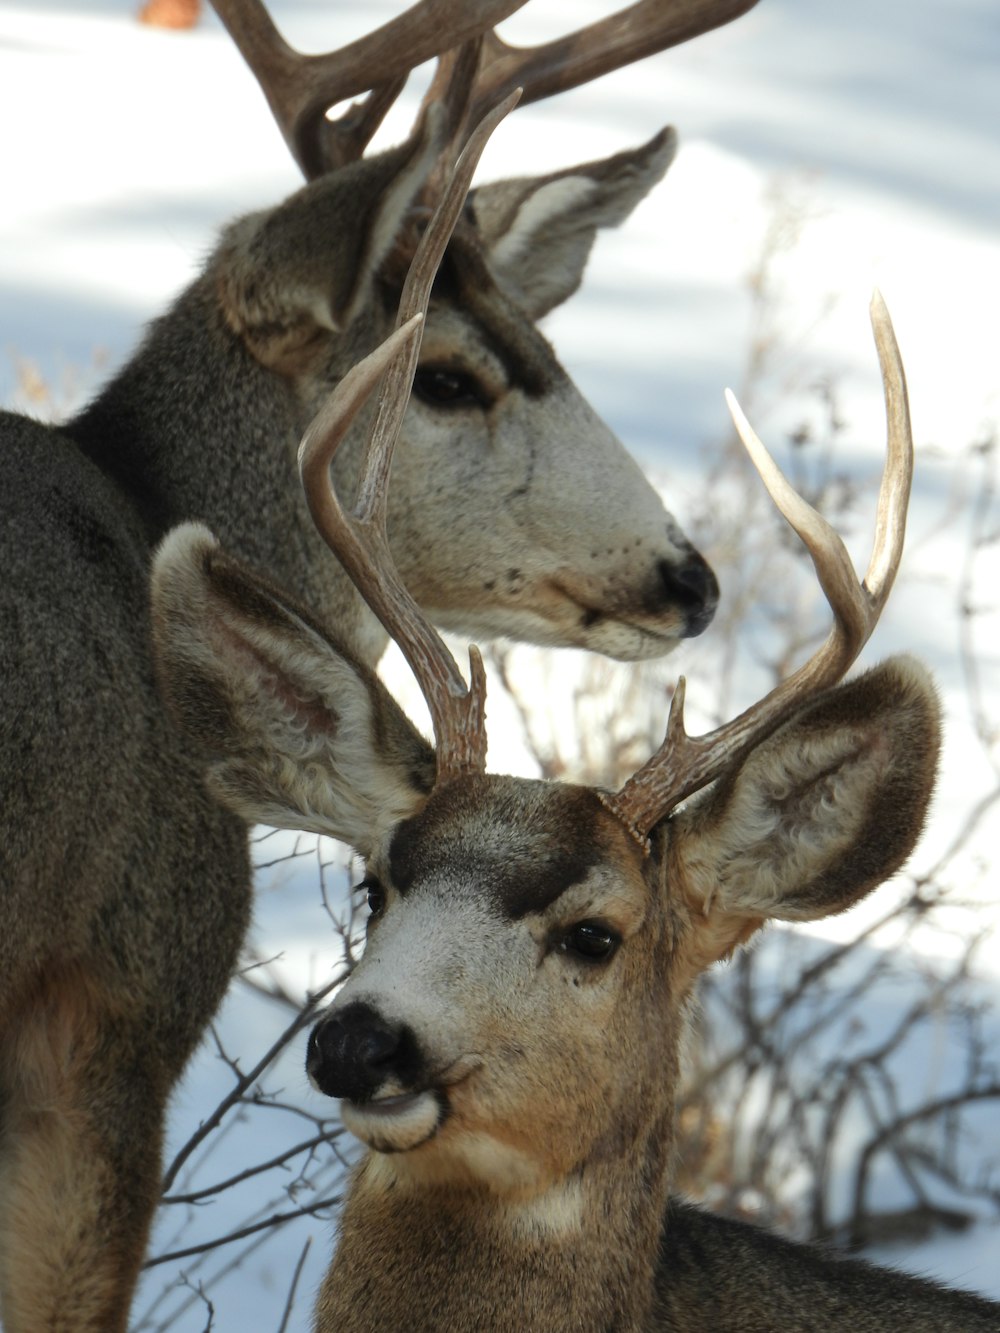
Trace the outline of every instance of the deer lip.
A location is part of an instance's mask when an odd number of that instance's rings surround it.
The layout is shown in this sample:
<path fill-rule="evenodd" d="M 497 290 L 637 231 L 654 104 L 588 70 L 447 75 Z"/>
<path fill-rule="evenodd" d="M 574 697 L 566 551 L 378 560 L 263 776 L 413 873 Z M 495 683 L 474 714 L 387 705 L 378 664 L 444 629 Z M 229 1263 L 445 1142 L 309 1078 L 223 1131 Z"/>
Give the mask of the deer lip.
<path fill-rule="evenodd" d="M 564 600 L 581 612 L 579 627 L 585 633 L 602 626 L 620 625 L 636 633 L 643 641 L 660 645 L 674 645 L 685 635 L 682 628 L 666 629 L 648 622 L 661 617 L 638 611 L 614 610 L 594 604 L 568 581 L 560 578 L 552 578 L 548 585 Z"/>
<path fill-rule="evenodd" d="M 445 1109 L 438 1095 L 428 1088 L 417 1091 L 390 1095 L 361 1102 L 344 1099 L 341 1103 L 341 1118 L 346 1128 L 370 1148 L 383 1153 L 406 1152 L 418 1147 L 436 1134 L 444 1117 Z"/>
<path fill-rule="evenodd" d="M 341 1117 L 348 1130 L 374 1150 L 387 1153 L 411 1151 L 435 1136 L 449 1114 L 448 1092 L 473 1074 L 483 1063 L 479 1056 L 463 1056 L 444 1069 L 427 1085 L 410 1091 L 387 1093 L 362 1102 L 346 1099 L 341 1101 Z"/>
<path fill-rule="evenodd" d="M 366 1114 L 387 1115 L 391 1116 L 405 1111 L 422 1096 L 424 1090 L 390 1095 L 383 1097 L 377 1097 L 362 1103 L 354 1102 L 350 1103 L 357 1108 L 363 1110 Z"/>

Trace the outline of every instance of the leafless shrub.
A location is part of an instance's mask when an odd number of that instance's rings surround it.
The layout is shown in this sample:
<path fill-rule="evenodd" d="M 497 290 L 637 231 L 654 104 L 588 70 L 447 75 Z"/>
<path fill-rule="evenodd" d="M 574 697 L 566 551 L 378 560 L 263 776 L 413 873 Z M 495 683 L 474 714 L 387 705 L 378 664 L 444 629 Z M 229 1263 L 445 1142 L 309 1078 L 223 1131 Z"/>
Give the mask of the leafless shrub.
<path fill-rule="evenodd" d="M 223 1015 L 210 1036 L 216 1079 L 207 1078 L 205 1057 L 195 1084 L 202 1096 L 215 1084 L 215 1098 L 193 1108 L 196 1123 L 173 1153 L 164 1175 L 163 1195 L 153 1244 L 145 1265 L 148 1274 L 134 1312 L 134 1333 L 179 1328 L 215 1328 L 214 1296 L 237 1271 L 268 1264 L 268 1252 L 280 1246 L 276 1280 L 283 1300 L 273 1326 L 288 1329 L 314 1241 L 325 1259 L 352 1149 L 336 1116 L 336 1104 L 305 1091 L 304 1035 L 319 1009 L 349 974 L 360 937 L 348 864 L 343 850 L 323 839 L 261 830 L 254 840 L 258 875 L 290 873 L 319 887 L 317 936 L 331 968 L 322 984 L 307 992 L 283 970 L 278 959 L 249 956 L 235 981 L 235 1023 Z"/>
<path fill-rule="evenodd" d="M 7 352 L 13 368 L 13 390 L 5 407 L 47 422 L 58 422 L 69 416 L 83 404 L 106 370 L 107 353 L 97 348 L 86 365 L 66 363 L 60 367 L 57 374 L 45 373 L 35 361 L 13 350 Z"/>

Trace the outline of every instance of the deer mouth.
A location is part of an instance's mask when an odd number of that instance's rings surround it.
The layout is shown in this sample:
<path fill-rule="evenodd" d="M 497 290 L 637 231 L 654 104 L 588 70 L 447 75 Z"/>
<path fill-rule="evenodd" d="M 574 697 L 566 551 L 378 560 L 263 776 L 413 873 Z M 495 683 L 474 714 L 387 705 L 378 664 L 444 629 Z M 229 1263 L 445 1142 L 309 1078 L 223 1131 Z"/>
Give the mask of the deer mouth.
<path fill-rule="evenodd" d="M 408 1091 L 387 1091 L 364 1101 L 341 1099 L 341 1119 L 346 1128 L 370 1148 L 383 1153 L 407 1152 L 419 1147 L 435 1136 L 449 1115 L 449 1091 L 470 1076 L 481 1064 L 479 1057 L 466 1056 L 452 1063 L 425 1087 Z"/>
<path fill-rule="evenodd" d="M 700 631 L 692 628 L 684 609 L 673 605 L 656 607 L 612 603 L 599 589 L 591 589 L 578 580 L 561 578 L 552 581 L 550 586 L 562 601 L 565 610 L 562 617 L 562 637 L 578 646 L 619 660 L 632 661 L 653 659 L 668 654 L 685 638 Z"/>
<path fill-rule="evenodd" d="M 406 1152 L 420 1146 L 435 1135 L 446 1114 L 446 1102 L 434 1088 L 404 1093 L 399 1093 L 373 1098 L 362 1103 L 346 1100 L 341 1101 L 341 1118 L 346 1128 L 371 1149 L 381 1152 Z"/>
<path fill-rule="evenodd" d="M 704 559 L 692 548 L 683 560 L 657 559 L 642 587 L 629 594 L 624 586 L 616 590 L 577 571 L 565 571 L 550 581 L 550 588 L 576 608 L 581 645 L 629 661 L 667 654 L 682 639 L 700 635 L 714 617 L 719 595 L 717 579 Z"/>

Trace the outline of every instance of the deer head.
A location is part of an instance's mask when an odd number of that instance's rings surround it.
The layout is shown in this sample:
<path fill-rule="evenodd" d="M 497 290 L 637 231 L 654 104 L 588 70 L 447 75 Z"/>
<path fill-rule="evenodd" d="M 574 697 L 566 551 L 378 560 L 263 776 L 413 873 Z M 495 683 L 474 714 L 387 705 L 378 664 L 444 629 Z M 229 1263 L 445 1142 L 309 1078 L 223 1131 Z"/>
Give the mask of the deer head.
<path fill-rule="evenodd" d="M 411 402 L 396 453 L 388 523 L 392 549 L 406 584 L 437 625 L 473 635 L 584 647 L 626 660 L 660 655 L 709 624 L 717 601 L 716 580 L 622 446 L 577 392 L 534 323 L 577 288 L 598 229 L 618 225 L 664 174 L 675 152 L 675 133 L 666 129 L 638 149 L 550 174 L 492 183 L 471 191 L 430 299 Z M 227 230 L 210 269 L 226 322 L 258 362 L 292 382 L 306 422 L 344 372 L 387 334 L 417 238 L 467 130 L 493 102 L 520 86 L 524 102 L 548 96 L 728 21 L 750 7 L 748 0 L 710 0 L 680 7 L 644 2 L 539 49 L 512 49 L 488 27 L 520 6 L 512 0 L 483 0 L 463 5 L 426 0 L 343 50 L 305 57 L 288 48 L 257 0 L 219 0 L 216 8 L 258 79 L 309 185 L 276 208 L 241 219 Z M 364 158 L 364 149 L 414 64 L 439 55 L 439 67 L 409 139 L 394 149 Z M 335 456 L 336 485 L 349 492 L 358 478 L 361 431 L 356 430 Z M 331 120 L 326 109 L 371 89 L 364 101 Z M 242 548 L 293 586 L 272 554 Z M 334 606 L 311 594 L 306 600 L 332 616 Z M 337 237 L 336 244 L 305 242 L 312 236 Z"/>

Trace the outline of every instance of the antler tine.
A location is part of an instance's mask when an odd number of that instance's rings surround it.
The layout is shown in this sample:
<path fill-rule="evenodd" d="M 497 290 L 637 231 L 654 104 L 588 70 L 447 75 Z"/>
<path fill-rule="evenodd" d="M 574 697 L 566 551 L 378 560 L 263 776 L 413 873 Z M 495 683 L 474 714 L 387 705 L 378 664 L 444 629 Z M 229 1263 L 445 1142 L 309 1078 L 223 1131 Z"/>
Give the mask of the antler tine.
<path fill-rule="evenodd" d="M 882 375 L 887 423 L 887 461 L 880 490 L 875 542 L 864 584 L 881 609 L 889 596 L 901 558 L 906 516 L 912 482 L 913 460 L 912 434 L 905 374 L 890 315 L 880 292 L 876 289 L 871 300 L 870 313 Z"/>
<path fill-rule="evenodd" d="M 360 157 L 414 67 L 452 48 L 464 44 L 521 7 L 527 0 L 420 0 L 400 15 L 365 36 L 335 51 L 309 56 L 296 51 L 281 36 L 261 0 L 212 0 L 215 10 L 258 81 L 291 152 L 308 180 Z M 334 120 L 325 115 L 333 105 L 362 94 L 368 95 Z M 487 99 L 493 106 L 500 96 Z"/>
<path fill-rule="evenodd" d="M 526 104 L 570 89 L 732 21 L 753 7 L 758 0 L 639 0 L 620 11 L 565 36 L 534 47 L 514 47 L 492 32 L 487 34 L 472 117 L 478 116 L 480 106 L 490 104 L 517 85 L 523 89 L 522 103 Z"/>
<path fill-rule="evenodd" d="M 437 783 L 441 783 L 466 772 L 482 772 L 485 767 L 485 675 L 478 649 L 470 647 L 470 684 L 468 689 L 450 652 L 403 585 L 390 552 L 387 531 L 388 482 L 393 449 L 398 436 L 415 369 L 420 330 L 435 274 L 464 201 L 478 160 L 492 131 L 518 100 L 514 94 L 497 107 L 478 125 L 458 160 L 443 195 L 419 243 L 401 299 L 398 329 L 344 378 L 306 432 L 299 449 L 299 466 L 307 501 L 319 532 L 344 566 L 363 597 L 404 654 L 420 686 L 431 714 L 437 745 Z M 358 412 L 380 383 L 379 405 L 365 447 L 357 503 L 352 514 L 346 514 L 333 487 L 330 465 L 337 448 Z"/>
<path fill-rule="evenodd" d="M 439 201 L 420 239 L 403 286 L 397 318 L 397 327 L 426 311 L 434 279 L 468 192 L 475 169 L 488 140 L 501 121 L 517 105 L 519 93 L 515 90 L 483 118 L 470 136 L 452 171 Z M 370 437 L 359 490 L 359 509 L 378 516 L 384 531 L 388 491 L 388 472 L 393 448 L 401 426 L 416 366 L 419 344 L 414 340 L 405 355 L 394 360 L 389 368 Z"/>
<path fill-rule="evenodd" d="M 834 626 L 824 643 L 806 663 L 757 703 L 729 723 L 699 738 L 688 737 L 683 724 L 684 681 L 682 677 L 671 703 L 665 741 L 653 758 L 604 803 L 642 840 L 671 809 L 742 758 L 811 695 L 840 681 L 870 637 L 889 595 L 901 557 L 912 474 L 913 454 L 904 374 L 889 315 L 878 293 L 872 300 L 871 316 L 882 372 L 887 416 L 887 454 L 880 492 L 873 551 L 864 583 L 860 584 L 843 542 L 829 524 L 795 493 L 746 420 L 731 394 L 726 393 L 736 428 L 776 506 L 806 546 L 834 616 Z"/>

